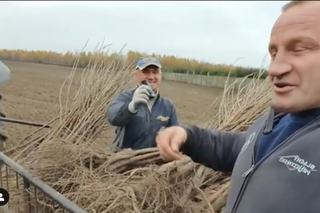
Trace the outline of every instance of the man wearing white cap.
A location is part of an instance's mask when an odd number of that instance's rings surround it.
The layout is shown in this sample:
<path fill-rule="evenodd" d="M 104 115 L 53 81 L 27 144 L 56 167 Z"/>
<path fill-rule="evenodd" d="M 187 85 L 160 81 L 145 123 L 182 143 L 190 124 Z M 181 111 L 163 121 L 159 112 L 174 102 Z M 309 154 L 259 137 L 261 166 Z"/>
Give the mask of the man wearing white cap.
<path fill-rule="evenodd" d="M 134 75 L 138 85 L 136 88 L 123 92 L 114 98 L 107 112 L 107 118 L 110 124 L 117 126 L 115 139 L 112 147 L 113 151 L 118 151 L 124 148 L 141 149 L 151 147 L 156 147 L 155 137 L 158 131 L 162 128 L 170 127 L 178 124 L 178 119 L 175 108 L 172 102 L 159 94 L 159 87 L 161 83 L 162 71 L 161 72 L 162 67 L 160 62 L 157 58 L 140 58 L 137 63 Z"/>

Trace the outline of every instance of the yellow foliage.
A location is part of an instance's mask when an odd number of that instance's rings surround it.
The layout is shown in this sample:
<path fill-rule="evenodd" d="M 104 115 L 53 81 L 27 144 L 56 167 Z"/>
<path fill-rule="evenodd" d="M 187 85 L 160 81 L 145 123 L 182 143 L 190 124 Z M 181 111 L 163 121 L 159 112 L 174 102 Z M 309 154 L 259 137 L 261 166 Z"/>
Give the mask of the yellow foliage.
<path fill-rule="evenodd" d="M 89 63 L 90 59 L 94 58 L 98 60 L 103 57 L 107 56 L 107 60 L 112 61 L 116 58 L 120 57 L 126 60 L 131 61 L 135 61 L 139 58 L 148 55 L 146 54 L 134 51 L 129 51 L 126 55 L 115 53 L 110 54 L 106 53 L 87 52 L 75 53 L 70 52 L 62 53 L 55 52 L 49 51 L 34 51 L 22 50 L 18 49 L 16 50 L 12 50 L 2 49 L 0 52 L 0 59 L 5 60 L 10 60 L 28 62 L 50 64 L 60 65 L 65 66 L 72 66 L 77 58 L 80 58 L 79 63 L 79 67 L 85 67 Z M 206 62 L 202 62 L 194 59 L 180 58 L 173 56 L 163 55 L 151 54 L 151 56 L 159 58 L 163 66 L 167 70 L 174 70 L 181 69 L 194 71 L 195 70 L 212 70 L 229 71 L 231 67 L 230 65 L 213 64 Z"/>

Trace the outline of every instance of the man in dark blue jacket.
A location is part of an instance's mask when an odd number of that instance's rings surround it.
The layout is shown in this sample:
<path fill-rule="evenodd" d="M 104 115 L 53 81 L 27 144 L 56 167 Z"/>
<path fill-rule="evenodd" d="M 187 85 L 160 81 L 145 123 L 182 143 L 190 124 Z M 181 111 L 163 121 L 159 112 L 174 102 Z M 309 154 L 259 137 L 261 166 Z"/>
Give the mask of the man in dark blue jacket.
<path fill-rule="evenodd" d="M 0 84 L 2 84 L 6 82 L 10 79 L 11 73 L 9 69 L 4 63 L 0 61 Z M 4 130 L 2 128 L 4 124 L 3 122 L 0 122 L 0 143 L 1 143 L 6 141 L 8 136 L 7 137 L 7 132 Z M 0 116 L 2 117 L 5 115 L 1 112 L 0 111 Z M 2 97 L 0 93 L 0 102 L 2 99 Z"/>
<path fill-rule="evenodd" d="M 117 126 L 116 133 L 116 137 L 112 149 L 114 151 L 118 151 L 124 148 L 140 149 L 156 146 L 155 138 L 158 131 L 162 128 L 178 125 L 178 119 L 175 108 L 172 102 L 164 97 L 160 96 L 159 90 L 162 74 L 161 65 L 158 59 L 154 58 L 142 58 L 138 60 L 135 72 L 135 77 L 139 85 L 135 88 L 124 92 L 115 97 L 107 111 L 107 118 L 110 124 Z M 148 82 L 147 84 L 141 84 L 142 80 Z"/>
<path fill-rule="evenodd" d="M 270 82 L 274 92 L 274 96 L 270 103 L 271 109 L 269 113 L 259 118 L 245 133 L 215 132 L 195 126 L 186 126 L 172 127 L 159 132 L 156 140 L 163 159 L 170 161 L 181 158 L 180 151 L 191 157 L 193 161 L 201 163 L 215 170 L 232 172 L 231 186 L 225 213 L 320 213 L 320 173 L 319 169 L 320 163 L 320 37 L 320 1 L 293 1 L 284 6 L 283 12 L 274 25 L 270 36 L 269 52 L 272 60 L 269 69 Z"/>

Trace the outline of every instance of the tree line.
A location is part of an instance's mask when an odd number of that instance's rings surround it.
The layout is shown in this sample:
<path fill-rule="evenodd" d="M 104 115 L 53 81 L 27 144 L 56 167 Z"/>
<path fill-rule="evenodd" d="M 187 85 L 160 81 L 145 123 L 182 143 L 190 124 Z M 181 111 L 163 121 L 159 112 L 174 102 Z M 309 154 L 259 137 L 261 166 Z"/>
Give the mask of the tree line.
<path fill-rule="evenodd" d="M 62 53 L 50 51 L 35 51 L 15 49 L 16 50 L 0 49 L 0 60 L 7 60 L 16 61 L 37 63 L 58 65 L 65 66 L 72 66 L 78 58 L 78 67 L 86 67 L 93 58 L 98 60 L 103 59 L 106 63 L 116 60 L 135 61 L 139 58 L 148 55 L 135 51 L 130 51 L 126 54 L 118 53 L 94 52 L 70 52 Z M 177 73 L 194 73 L 198 75 L 205 75 L 226 76 L 232 69 L 231 76 L 238 77 L 242 77 L 252 73 L 256 73 L 260 70 L 256 68 L 237 67 L 223 64 L 215 64 L 193 59 L 181 58 L 175 56 L 151 54 L 150 56 L 159 58 L 165 71 Z"/>

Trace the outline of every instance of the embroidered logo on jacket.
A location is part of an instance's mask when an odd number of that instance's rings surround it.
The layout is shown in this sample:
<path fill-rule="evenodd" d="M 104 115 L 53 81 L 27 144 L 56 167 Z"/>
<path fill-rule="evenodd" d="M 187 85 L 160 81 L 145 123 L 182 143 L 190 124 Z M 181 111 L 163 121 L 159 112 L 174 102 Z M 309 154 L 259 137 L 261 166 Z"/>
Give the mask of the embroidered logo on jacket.
<path fill-rule="evenodd" d="M 312 172 L 317 172 L 316 167 L 315 165 L 301 158 L 297 155 L 290 155 L 286 156 L 279 156 L 279 162 L 285 164 L 290 171 L 295 171 L 309 176 L 311 173 Z"/>
<path fill-rule="evenodd" d="M 165 117 L 161 115 L 159 116 L 155 119 L 162 121 L 162 122 L 167 121 L 171 118 L 167 116 Z"/>

